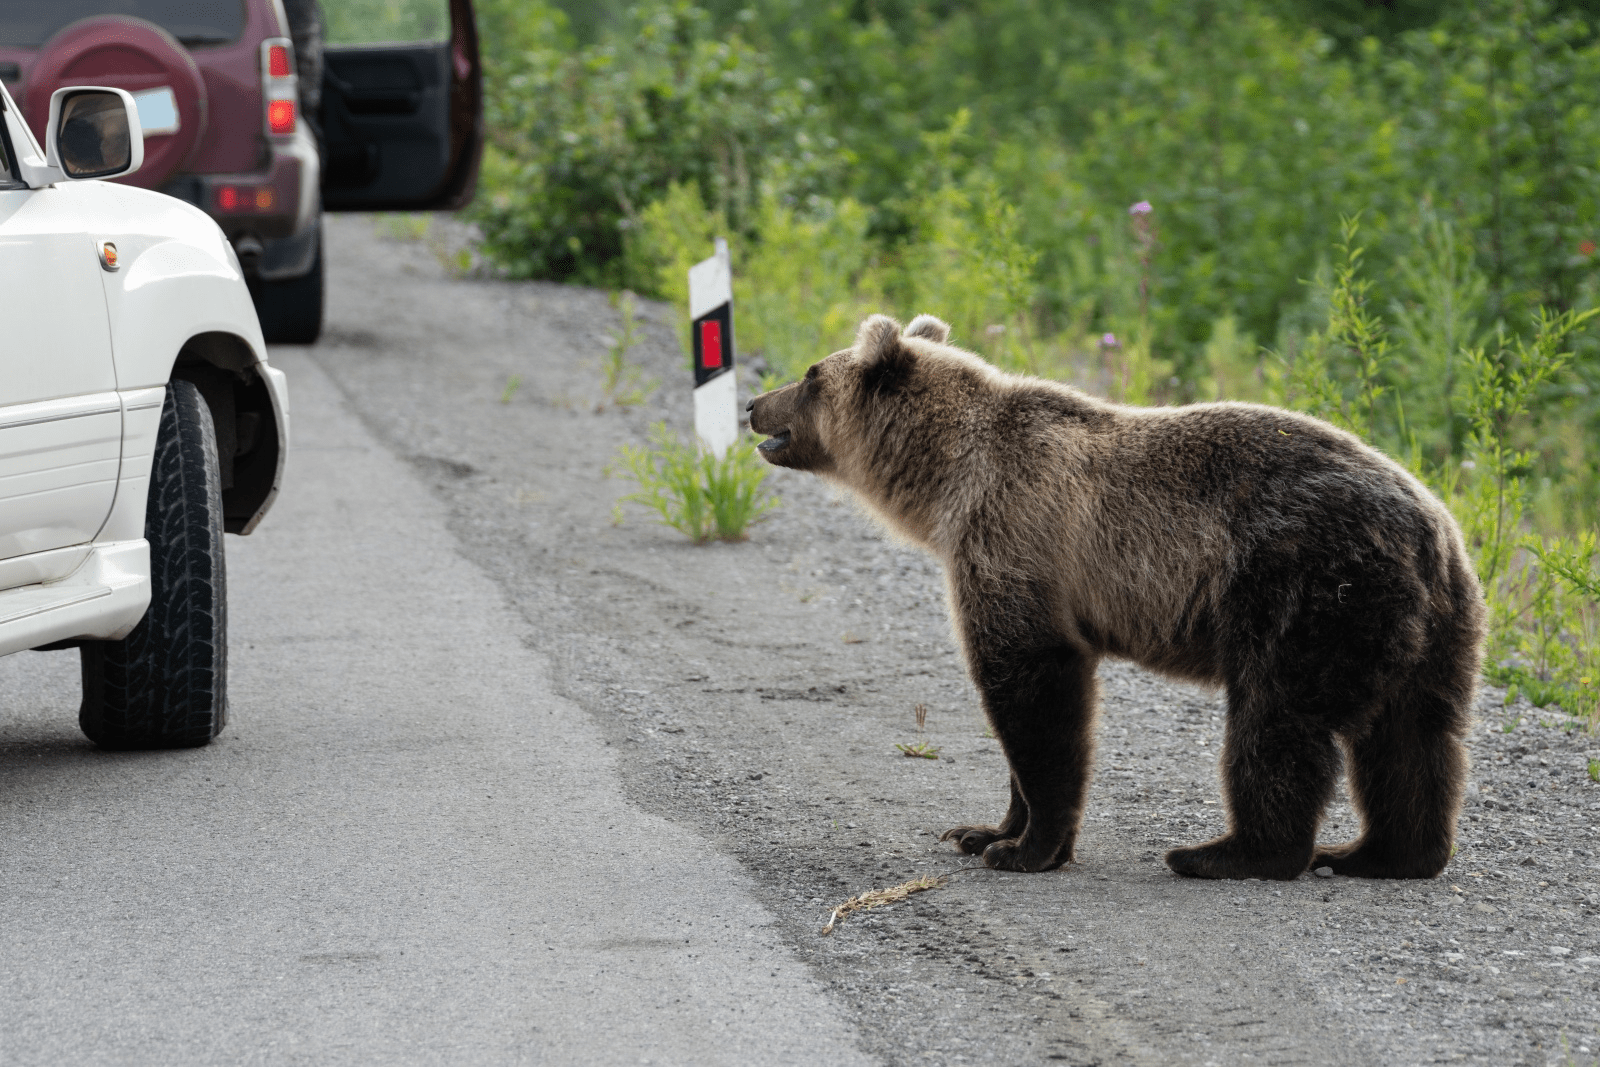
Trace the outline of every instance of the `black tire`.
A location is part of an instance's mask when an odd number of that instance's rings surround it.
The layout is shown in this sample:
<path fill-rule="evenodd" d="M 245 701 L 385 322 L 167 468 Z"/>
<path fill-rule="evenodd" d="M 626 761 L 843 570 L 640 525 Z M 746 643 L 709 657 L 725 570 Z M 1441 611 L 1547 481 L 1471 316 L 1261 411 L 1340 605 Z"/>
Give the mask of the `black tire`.
<path fill-rule="evenodd" d="M 313 344 L 319 336 L 322 323 L 325 287 L 322 241 L 320 231 L 310 272 L 300 277 L 281 281 L 251 281 L 250 289 L 265 340 L 273 344 Z"/>
<path fill-rule="evenodd" d="M 175 379 L 167 389 L 151 471 L 145 532 L 151 552 L 152 600 L 145 616 L 127 637 L 119 641 L 90 641 L 81 646 L 83 689 L 80 724 L 85 734 L 100 747 L 119 750 L 196 747 L 207 744 L 222 731 L 226 721 L 227 636 L 223 512 L 216 441 L 211 414 L 194 383 Z"/>

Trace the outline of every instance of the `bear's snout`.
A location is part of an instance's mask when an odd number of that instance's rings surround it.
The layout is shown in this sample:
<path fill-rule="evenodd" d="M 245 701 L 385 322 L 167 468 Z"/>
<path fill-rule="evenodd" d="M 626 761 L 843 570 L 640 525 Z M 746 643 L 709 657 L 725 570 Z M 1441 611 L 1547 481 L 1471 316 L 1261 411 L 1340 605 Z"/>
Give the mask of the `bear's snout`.
<path fill-rule="evenodd" d="M 775 436 L 790 429 L 788 423 L 793 411 L 794 394 L 799 387 L 792 383 L 781 388 L 752 398 L 747 406 L 750 416 L 751 431 L 759 434 Z"/>
<path fill-rule="evenodd" d="M 801 437 L 810 440 L 804 426 L 796 426 L 798 400 L 800 396 L 800 383 L 792 383 L 783 387 L 753 398 L 747 408 L 750 414 L 750 427 L 753 432 L 768 437 L 757 446 L 764 459 L 779 466 L 805 466 L 815 468 L 819 459 L 810 445 L 796 446 L 795 434 L 798 430 Z"/>

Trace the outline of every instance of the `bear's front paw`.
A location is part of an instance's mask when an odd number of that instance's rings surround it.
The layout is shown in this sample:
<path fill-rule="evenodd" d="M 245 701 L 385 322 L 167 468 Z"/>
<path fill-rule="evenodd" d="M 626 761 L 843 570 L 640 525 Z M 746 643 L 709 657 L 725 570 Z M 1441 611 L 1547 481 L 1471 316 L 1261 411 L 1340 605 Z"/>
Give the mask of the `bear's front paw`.
<path fill-rule="evenodd" d="M 992 869 L 1022 872 L 1036 872 L 1054 869 L 1062 862 L 1053 856 L 1043 856 L 1027 846 L 1021 837 L 995 841 L 986 847 L 982 854 L 985 865 Z"/>
<path fill-rule="evenodd" d="M 997 827 L 987 826 L 959 826 L 946 831 L 940 835 L 939 841 L 954 841 L 961 852 L 971 855 L 982 855 L 991 843 L 1001 839 L 1004 835 Z"/>

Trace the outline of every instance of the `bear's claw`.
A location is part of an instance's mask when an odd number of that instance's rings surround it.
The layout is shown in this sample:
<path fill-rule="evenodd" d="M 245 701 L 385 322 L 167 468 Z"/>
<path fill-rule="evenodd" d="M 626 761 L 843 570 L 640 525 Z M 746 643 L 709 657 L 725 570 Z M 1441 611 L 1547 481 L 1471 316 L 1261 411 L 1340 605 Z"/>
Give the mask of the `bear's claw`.
<path fill-rule="evenodd" d="M 1004 836 L 997 827 L 987 826 L 959 826 L 946 831 L 940 835 L 939 841 L 954 841 L 961 852 L 971 855 L 982 855 L 987 847 Z"/>
<path fill-rule="evenodd" d="M 984 849 L 982 855 L 985 866 L 994 869 L 1028 873 L 1052 870 L 1062 865 L 1063 858 L 1041 859 L 1034 853 L 1024 848 L 1019 837 L 995 841 Z"/>

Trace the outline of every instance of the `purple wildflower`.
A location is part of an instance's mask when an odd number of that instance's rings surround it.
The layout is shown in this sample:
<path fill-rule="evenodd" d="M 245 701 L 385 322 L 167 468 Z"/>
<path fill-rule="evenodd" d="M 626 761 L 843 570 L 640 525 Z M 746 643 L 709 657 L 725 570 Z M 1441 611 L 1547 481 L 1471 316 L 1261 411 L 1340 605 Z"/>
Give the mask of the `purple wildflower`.
<path fill-rule="evenodd" d="M 1147 215 L 1154 210 L 1150 202 L 1146 200 L 1142 200 L 1132 205 L 1128 210 L 1130 215 L 1137 216 Z"/>
<path fill-rule="evenodd" d="M 1116 347 L 1118 343 L 1114 333 L 1106 332 L 1101 339 L 1102 346 L 1107 347 Z"/>

